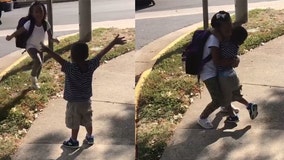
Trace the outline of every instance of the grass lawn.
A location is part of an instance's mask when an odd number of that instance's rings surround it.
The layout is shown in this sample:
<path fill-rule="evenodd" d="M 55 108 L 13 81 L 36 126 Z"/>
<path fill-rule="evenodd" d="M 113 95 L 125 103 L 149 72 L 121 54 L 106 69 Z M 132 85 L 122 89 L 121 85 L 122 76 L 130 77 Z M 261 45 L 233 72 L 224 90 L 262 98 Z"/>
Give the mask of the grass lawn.
<path fill-rule="evenodd" d="M 137 137 L 138 159 L 141 160 L 156 160 L 160 159 L 164 150 L 172 136 L 176 126 L 181 120 L 185 112 L 190 109 L 190 105 L 199 92 L 196 77 L 185 75 L 182 65 L 181 54 L 185 47 L 191 39 L 191 34 L 185 38 L 169 50 L 160 58 L 158 60 L 154 66 L 152 71 L 146 80 L 141 91 L 138 101 L 137 114 L 138 121 L 137 122 Z M 284 10 L 279 10 L 265 9 L 267 10 L 258 9 L 249 12 L 249 22 L 243 26 L 249 31 L 249 35 L 247 39 L 240 49 L 241 54 L 245 54 L 248 50 L 256 48 L 266 42 L 284 34 Z"/>
<path fill-rule="evenodd" d="M 10 159 L 10 155 L 13 154 L 22 138 L 23 138 L 34 121 L 46 106 L 48 100 L 53 98 L 62 97 L 61 92 L 63 89 L 64 76 L 60 69 L 60 65 L 52 59 L 45 55 L 45 61 L 39 80 L 41 87 L 39 90 L 29 90 L 30 83 L 31 61 L 30 57 L 17 66 L 5 76 L 1 80 L 0 85 L 0 159 Z M 90 50 L 90 57 L 93 57 L 101 50 L 118 34 L 125 37 L 128 43 L 122 46 L 116 46 L 102 59 L 102 63 L 123 54 L 135 49 L 135 32 L 133 28 L 129 29 L 121 29 L 111 28 L 109 29 L 103 28 L 93 30 L 93 40 L 88 43 Z M 70 52 L 71 44 L 75 42 L 80 38 L 76 35 L 62 40 L 58 45 L 55 45 L 55 51 L 66 59 L 70 60 Z"/>

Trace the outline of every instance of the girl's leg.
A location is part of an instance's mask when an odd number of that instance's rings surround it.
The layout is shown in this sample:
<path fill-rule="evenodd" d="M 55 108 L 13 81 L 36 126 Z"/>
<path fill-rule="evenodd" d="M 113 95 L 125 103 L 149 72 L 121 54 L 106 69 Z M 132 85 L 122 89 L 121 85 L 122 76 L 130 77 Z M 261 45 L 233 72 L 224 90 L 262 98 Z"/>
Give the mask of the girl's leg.
<path fill-rule="evenodd" d="M 40 65 L 37 71 L 37 78 L 39 78 L 40 73 L 41 73 L 43 61 L 44 61 L 43 52 L 38 52 L 38 54 L 37 54 L 40 61 Z"/>
<path fill-rule="evenodd" d="M 202 119 L 208 118 L 208 116 L 212 113 L 218 108 L 221 106 L 222 96 L 223 98 L 220 88 L 217 77 L 215 77 L 204 81 L 205 85 L 209 92 L 212 100 L 206 107 L 201 114 L 200 117 Z"/>
<path fill-rule="evenodd" d="M 31 75 L 33 77 L 37 77 L 39 72 L 40 72 L 42 65 L 42 53 L 40 54 L 38 54 L 38 50 L 34 48 L 31 48 L 27 50 L 28 53 L 33 60 L 33 65 Z"/>
<path fill-rule="evenodd" d="M 32 88 L 37 89 L 41 88 L 40 87 L 37 81 L 38 81 L 38 77 L 42 67 L 42 64 L 43 60 L 42 62 L 43 55 L 42 53 L 38 53 L 38 50 L 34 48 L 31 48 L 27 50 L 28 53 L 33 60 L 33 65 L 31 73 L 32 79 Z"/>

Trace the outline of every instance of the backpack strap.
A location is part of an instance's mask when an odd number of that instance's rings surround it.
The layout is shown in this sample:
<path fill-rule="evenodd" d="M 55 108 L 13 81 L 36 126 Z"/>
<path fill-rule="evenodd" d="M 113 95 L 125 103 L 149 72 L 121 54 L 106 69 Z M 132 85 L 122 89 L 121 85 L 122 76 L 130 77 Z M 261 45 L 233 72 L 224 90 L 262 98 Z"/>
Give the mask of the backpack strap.
<path fill-rule="evenodd" d="M 30 20 L 30 26 L 28 31 L 27 38 L 29 38 L 32 34 L 35 27 L 35 21 L 31 19 Z"/>
<path fill-rule="evenodd" d="M 43 20 L 43 25 L 42 23 L 45 33 L 47 30 L 47 21 L 45 20 Z"/>

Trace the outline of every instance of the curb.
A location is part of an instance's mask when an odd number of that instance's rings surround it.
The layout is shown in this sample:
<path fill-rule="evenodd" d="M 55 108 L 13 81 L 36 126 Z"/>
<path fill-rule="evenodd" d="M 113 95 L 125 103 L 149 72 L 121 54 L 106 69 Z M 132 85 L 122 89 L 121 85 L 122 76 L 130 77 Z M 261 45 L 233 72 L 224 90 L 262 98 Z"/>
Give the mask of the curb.
<path fill-rule="evenodd" d="M 198 28 L 199 28 L 202 23 L 203 22 L 200 22 L 196 23 L 186 27 L 183 28 L 186 28 L 192 26 L 192 28 L 188 29 L 188 32 L 182 35 L 169 44 L 154 56 L 151 60 L 156 62 L 160 57 L 164 55 L 167 51 L 179 42 L 188 35 L 194 31 Z M 135 90 L 135 103 L 136 109 L 138 105 L 138 101 L 141 91 L 141 90 L 146 79 L 147 79 L 151 72 L 153 68 L 153 65 L 152 68 L 151 68 L 147 70 L 143 71 L 136 85 Z M 181 29 L 183 29 L 182 27 Z"/>

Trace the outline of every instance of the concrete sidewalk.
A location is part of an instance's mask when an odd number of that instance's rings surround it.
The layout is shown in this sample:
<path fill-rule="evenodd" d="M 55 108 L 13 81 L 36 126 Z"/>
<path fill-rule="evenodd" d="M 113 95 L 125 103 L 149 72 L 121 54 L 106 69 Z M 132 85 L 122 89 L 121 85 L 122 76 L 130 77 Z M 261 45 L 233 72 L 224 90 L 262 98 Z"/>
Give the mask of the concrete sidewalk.
<path fill-rule="evenodd" d="M 259 115 L 255 120 L 251 120 L 245 107 L 237 103 L 234 103 L 235 106 L 240 108 L 240 122 L 236 125 L 229 125 L 224 123 L 226 117 L 217 110 L 210 117 L 213 121 L 215 128 L 211 130 L 204 130 L 197 124 L 197 120 L 201 112 L 210 101 L 210 96 L 205 88 L 202 94 L 202 99 L 197 98 L 188 111 L 186 112 L 182 121 L 178 126 L 171 141 L 162 156 L 162 160 L 252 160 L 284 160 L 284 148 L 283 144 L 284 136 L 284 127 L 283 123 L 284 119 L 284 78 L 283 73 L 284 63 L 284 45 L 283 47 L 284 36 L 283 36 L 269 42 L 262 46 L 241 56 L 241 63 L 239 68 L 236 69 L 243 86 L 243 93 L 245 98 L 250 101 L 257 103 L 259 106 Z"/>
<path fill-rule="evenodd" d="M 134 62 L 130 59 L 134 59 L 134 51 L 133 51 L 110 61 L 106 64 L 104 64 L 97 69 L 94 74 L 92 103 L 93 109 L 93 121 L 95 140 L 94 146 L 82 145 L 82 142 L 86 133 L 85 129 L 81 126 L 78 138 L 81 147 L 77 150 L 62 148 L 62 142 L 70 137 L 70 130 L 65 127 L 65 115 L 66 101 L 61 98 L 52 100 L 49 102 L 48 106 L 39 117 L 32 125 L 15 155 L 13 157 L 14 160 L 42 160 L 49 159 L 66 160 L 70 159 L 87 160 L 106 160 L 110 159 L 121 160 L 131 160 L 135 159 L 135 126 L 134 87 Z"/>

